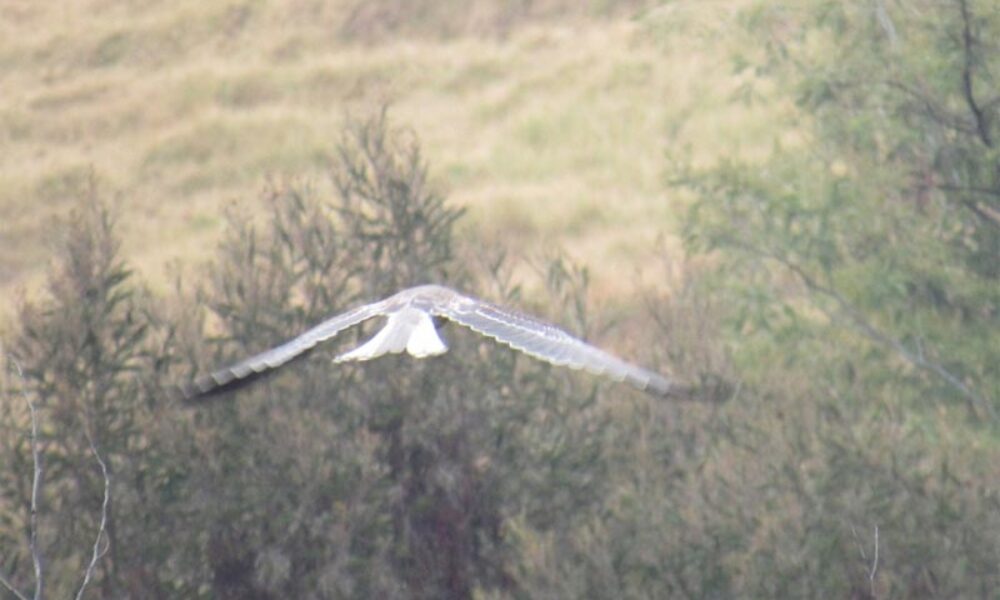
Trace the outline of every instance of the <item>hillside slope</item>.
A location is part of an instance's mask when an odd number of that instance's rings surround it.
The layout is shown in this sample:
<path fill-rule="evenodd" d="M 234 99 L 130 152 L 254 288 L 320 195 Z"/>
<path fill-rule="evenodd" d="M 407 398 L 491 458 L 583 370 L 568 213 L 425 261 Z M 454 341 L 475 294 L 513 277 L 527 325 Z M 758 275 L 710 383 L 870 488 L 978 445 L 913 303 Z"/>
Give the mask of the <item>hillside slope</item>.
<path fill-rule="evenodd" d="M 154 285 L 167 281 L 172 263 L 193 264 L 212 250 L 221 228 L 223 207 L 235 201 L 251 207 L 268 179 L 303 178 L 325 186 L 324 170 L 342 119 L 390 103 L 393 123 L 412 129 L 420 139 L 434 180 L 451 202 L 469 208 L 466 231 L 516 247 L 525 257 L 558 247 L 592 268 L 596 291 L 635 284 L 638 274 L 659 268 L 649 260 L 663 250 L 655 241 L 666 234 L 683 200 L 667 195 L 662 174 L 668 150 L 690 146 L 695 157 L 711 158 L 715 148 L 753 147 L 769 125 L 768 115 L 725 104 L 740 82 L 726 64 L 734 11 L 742 2 L 677 2 L 650 11 L 631 7 L 607 16 L 570 11 L 503 20 L 491 14 L 438 31 L 426 23 L 383 32 L 389 13 L 360 12 L 348 4 L 237 2 L 138 3 L 114 0 L 48 5 L 25 1 L 5 2 L 0 17 L 0 224 L 0 295 L 9 301 L 22 289 L 37 289 L 48 260 L 53 219 L 65 215 L 79 189 L 93 178 L 120 207 L 126 255 Z"/>

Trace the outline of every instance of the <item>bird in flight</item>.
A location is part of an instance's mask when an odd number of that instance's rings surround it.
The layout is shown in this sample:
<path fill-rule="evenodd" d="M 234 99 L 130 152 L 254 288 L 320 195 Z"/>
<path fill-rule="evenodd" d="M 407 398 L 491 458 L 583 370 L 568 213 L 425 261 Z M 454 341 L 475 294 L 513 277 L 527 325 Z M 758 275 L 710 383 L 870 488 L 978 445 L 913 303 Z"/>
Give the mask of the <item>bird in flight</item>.
<path fill-rule="evenodd" d="M 327 320 L 289 341 L 196 380 L 184 393 L 189 400 L 228 391 L 302 356 L 320 343 L 333 337 L 345 329 L 375 317 L 385 317 L 387 321 L 381 330 L 365 343 L 336 357 L 334 362 L 365 361 L 390 353 L 406 352 L 418 358 L 442 354 L 448 349 L 435 328 L 434 317 L 447 319 L 547 363 L 583 370 L 627 382 L 640 389 L 661 396 L 687 394 L 685 387 L 672 382 L 660 375 L 624 361 L 587 343 L 548 323 L 457 292 L 439 285 L 424 285 L 407 289 L 383 300 L 357 307 Z"/>

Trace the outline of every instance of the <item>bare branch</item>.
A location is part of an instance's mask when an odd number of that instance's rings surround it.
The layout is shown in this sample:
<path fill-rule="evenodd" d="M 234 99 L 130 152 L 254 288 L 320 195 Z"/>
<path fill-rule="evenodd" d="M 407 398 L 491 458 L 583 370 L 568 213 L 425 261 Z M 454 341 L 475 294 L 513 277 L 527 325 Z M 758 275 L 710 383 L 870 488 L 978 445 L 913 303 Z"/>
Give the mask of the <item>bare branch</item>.
<path fill-rule="evenodd" d="M 992 148 L 993 142 L 991 137 L 990 128 L 985 116 L 974 95 L 973 84 L 973 46 L 975 42 L 972 35 L 971 24 L 972 19 L 970 15 L 967 0 L 958 0 L 963 24 L 962 38 L 963 44 L 963 57 L 962 76 L 963 92 L 965 100 L 972 114 L 978 136 L 985 146 Z"/>
<path fill-rule="evenodd" d="M 44 591 L 43 558 L 38 542 L 38 504 L 43 477 L 42 458 L 38 445 L 38 425 L 37 410 L 30 396 L 22 385 L 21 392 L 28 406 L 31 420 L 31 440 L 32 458 L 34 467 L 30 505 L 29 545 L 32 558 L 36 582 L 33 600 L 42 600 Z M 90 431 L 89 422 L 85 422 L 84 432 L 91 451 L 101 470 L 104 481 L 104 489 L 100 524 L 93 547 L 92 556 L 85 572 L 84 579 L 75 597 L 77 600 L 81 599 L 87 586 L 91 580 L 97 563 L 108 551 L 108 544 L 106 534 L 108 511 L 110 500 L 110 477 L 107 465 L 97 448 Z M 4 575 L 0 573 L 0 584 L 11 592 L 20 600 L 29 600 L 28 596 L 19 591 Z M 22 383 L 25 379 L 21 365 L 12 357 L 8 357 Z"/>
<path fill-rule="evenodd" d="M 98 531 L 93 546 L 91 559 L 86 569 L 83 581 L 75 597 L 77 600 L 81 599 L 87 586 L 91 579 L 97 563 L 107 552 L 109 548 L 106 532 L 108 509 L 110 498 L 110 478 L 107 466 L 97 449 L 90 431 L 89 423 L 85 423 L 85 434 L 91 451 L 101 470 L 104 482 L 104 490 L 102 503 L 101 518 Z M 102 548 L 102 539 L 104 543 Z"/>
<path fill-rule="evenodd" d="M 861 557 L 863 561 L 867 562 L 867 555 L 865 551 L 864 546 L 861 542 L 858 535 L 855 527 L 851 524 L 851 530 L 857 544 Z"/>
<path fill-rule="evenodd" d="M 12 593 L 20 600 L 29 600 L 29 598 L 16 589 L 1 573 L 0 576 L 0 585 L 2 585 Z"/>
<path fill-rule="evenodd" d="M 35 589 L 34 596 L 35 600 L 41 600 L 44 590 L 43 567 L 43 558 L 37 541 L 38 527 L 38 499 L 43 477 L 42 460 L 38 445 L 38 424 L 36 408 L 30 396 L 23 385 L 25 379 L 21 365 L 12 357 L 8 358 L 14 367 L 22 384 L 21 392 L 29 409 L 31 424 L 31 434 L 30 438 L 33 466 L 33 474 L 30 503 L 29 532 L 29 544 L 35 576 Z M 15 589 L 6 578 L 0 576 L 0 582 L 19 598 L 26 600 L 28 599 Z"/>
<path fill-rule="evenodd" d="M 958 197 L 957 202 L 986 224 L 996 228 L 1000 228 L 1000 212 L 985 204 L 977 202 L 971 199 L 963 197 Z M 995 196 L 1000 198 L 1000 189 L 994 189 L 982 187 L 944 184 L 940 184 L 934 183 L 932 188 L 945 192 L 955 192 L 961 194 L 977 194 Z"/>
<path fill-rule="evenodd" d="M 991 417 L 995 419 L 996 415 L 992 404 L 962 382 L 957 377 L 942 366 L 910 351 L 902 342 L 879 330 L 873 325 L 837 291 L 818 283 L 796 265 L 786 262 L 786 266 L 795 271 L 810 289 L 833 300 L 854 325 L 869 338 L 893 350 L 912 365 L 935 374 L 957 390 L 970 402 L 970 406 L 975 413 L 977 405 L 984 408 Z"/>
<path fill-rule="evenodd" d="M 934 184 L 934 188 L 946 191 L 954 191 L 968 193 L 980 194 L 1000 197 L 1000 189 L 989 188 L 987 187 L 967 186 L 944 184 Z M 1000 219 L 1000 216 L 996 216 L 992 218 Z"/>
<path fill-rule="evenodd" d="M 970 200 L 960 200 L 962 206 L 964 206 L 982 221 L 997 228 L 1000 228 L 1000 214 L 989 207 Z"/>
<path fill-rule="evenodd" d="M 886 34 L 892 47 L 896 48 L 898 41 L 898 37 L 895 26 L 886 8 L 884 0 L 875 0 L 876 7 L 875 12 L 877 21 Z"/>
<path fill-rule="evenodd" d="M 975 135 L 975 131 L 969 127 L 966 119 L 952 113 L 945 108 L 936 105 L 930 95 L 912 87 L 905 82 L 893 80 L 889 80 L 884 83 L 889 88 L 899 91 L 908 96 L 923 108 L 923 114 L 939 125 L 960 133 L 968 135 Z M 918 111 L 919 107 L 914 107 L 910 110 Z"/>
<path fill-rule="evenodd" d="M 879 528 L 876 523 L 874 530 L 874 555 L 872 565 L 869 574 L 870 588 L 871 596 L 875 598 L 875 577 L 877 573 L 879 560 Z"/>
<path fill-rule="evenodd" d="M 872 562 L 867 574 L 869 581 L 870 597 L 876 598 L 875 589 L 875 577 L 877 573 L 879 564 L 879 528 L 877 523 L 874 528 L 874 552 Z M 851 530 L 858 547 L 862 560 L 867 563 L 868 559 L 864 546 L 860 539 L 854 526 L 851 524 Z"/>

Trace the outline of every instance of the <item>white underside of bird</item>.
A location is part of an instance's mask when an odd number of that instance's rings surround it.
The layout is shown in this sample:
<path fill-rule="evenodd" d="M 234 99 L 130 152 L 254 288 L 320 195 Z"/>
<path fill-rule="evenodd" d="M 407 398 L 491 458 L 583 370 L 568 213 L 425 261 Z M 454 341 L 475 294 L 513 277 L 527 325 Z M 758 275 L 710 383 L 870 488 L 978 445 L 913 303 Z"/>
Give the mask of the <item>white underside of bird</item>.
<path fill-rule="evenodd" d="M 449 349 L 438 333 L 431 316 L 425 311 L 408 306 L 387 315 L 387 322 L 381 330 L 367 342 L 355 349 L 337 356 L 333 362 L 358 361 L 366 361 L 390 353 L 400 353 L 404 351 L 417 358 L 443 354 Z"/>

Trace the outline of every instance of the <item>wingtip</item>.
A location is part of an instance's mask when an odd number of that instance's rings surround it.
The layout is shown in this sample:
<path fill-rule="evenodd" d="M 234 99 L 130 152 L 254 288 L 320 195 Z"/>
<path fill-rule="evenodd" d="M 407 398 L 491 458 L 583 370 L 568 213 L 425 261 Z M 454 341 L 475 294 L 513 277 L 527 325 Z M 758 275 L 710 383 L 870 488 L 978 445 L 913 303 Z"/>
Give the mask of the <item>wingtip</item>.
<path fill-rule="evenodd" d="M 191 381 L 174 385 L 173 392 L 174 399 L 185 405 L 191 405 L 195 404 L 205 396 L 211 394 L 213 390 L 217 385 L 215 381 L 209 376 L 204 376 Z"/>
<path fill-rule="evenodd" d="M 685 383 L 658 378 L 650 381 L 646 390 L 662 397 L 688 401 L 720 404 L 725 402 L 732 396 L 732 386 L 719 378 L 702 375 L 696 384 Z"/>
<path fill-rule="evenodd" d="M 256 379 L 260 374 L 255 373 L 243 378 L 236 377 L 231 371 L 217 371 L 217 372 L 202 376 L 175 386 L 176 396 L 182 404 L 193 405 L 210 397 L 221 395 L 237 387 L 241 387 L 248 380 Z"/>
<path fill-rule="evenodd" d="M 689 385 L 673 382 L 669 386 L 663 393 L 664 396 L 681 400 L 692 400 L 696 398 L 696 391 L 694 387 Z"/>

